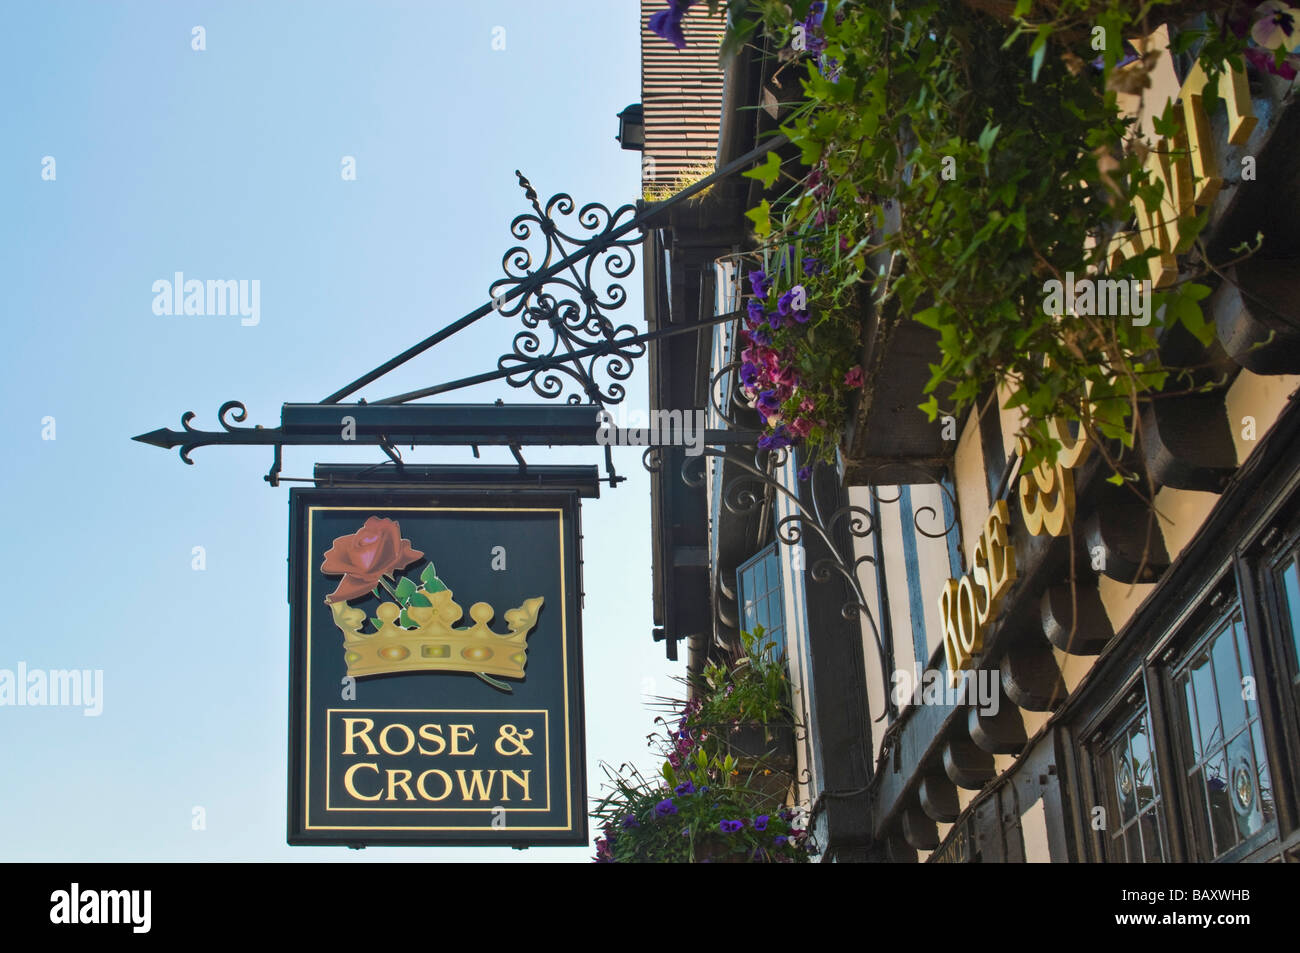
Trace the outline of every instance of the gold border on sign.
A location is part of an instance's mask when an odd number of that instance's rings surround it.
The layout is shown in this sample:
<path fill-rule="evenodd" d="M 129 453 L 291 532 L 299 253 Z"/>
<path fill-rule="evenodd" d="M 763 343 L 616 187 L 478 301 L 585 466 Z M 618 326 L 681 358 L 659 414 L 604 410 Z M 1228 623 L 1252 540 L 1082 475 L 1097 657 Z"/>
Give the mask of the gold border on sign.
<path fill-rule="evenodd" d="M 573 816 L 570 737 L 570 713 L 568 675 L 570 659 L 567 643 L 567 585 L 564 540 L 564 509 L 557 507 L 384 506 L 321 506 L 307 505 L 306 509 L 308 564 L 305 620 L 307 649 L 304 678 L 306 685 L 304 711 L 303 816 L 303 831 L 463 831 L 492 830 L 491 826 L 440 825 L 412 826 L 315 825 L 311 823 L 310 804 L 310 755 L 312 748 L 311 721 L 311 677 L 312 647 L 311 630 L 314 539 L 313 513 L 317 511 L 459 513 L 468 512 L 510 513 L 516 512 L 557 514 L 560 584 L 565 770 L 565 795 L 566 825 L 542 826 L 508 826 L 505 831 L 574 831 Z"/>

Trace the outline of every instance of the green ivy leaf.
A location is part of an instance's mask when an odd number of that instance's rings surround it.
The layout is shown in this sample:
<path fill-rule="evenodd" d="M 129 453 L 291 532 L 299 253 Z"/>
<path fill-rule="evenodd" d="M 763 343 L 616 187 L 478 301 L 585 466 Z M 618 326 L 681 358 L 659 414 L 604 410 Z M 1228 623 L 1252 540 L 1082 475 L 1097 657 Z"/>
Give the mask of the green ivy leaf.
<path fill-rule="evenodd" d="M 755 232 L 759 237 L 764 238 L 770 234 L 772 229 L 770 216 L 771 212 L 771 205 L 765 198 L 758 207 L 747 211 L 745 215 L 754 222 Z"/>
<path fill-rule="evenodd" d="M 1050 32 L 1050 26 L 1044 25 L 1039 30 L 1031 49 L 1032 56 L 1031 79 L 1036 83 L 1044 60 L 1047 47 L 1047 37 Z"/>
<path fill-rule="evenodd" d="M 774 150 L 767 153 L 764 164 L 744 172 L 742 176 L 759 180 L 767 188 L 772 188 L 780 173 L 781 161 L 778 153 Z"/>
<path fill-rule="evenodd" d="M 408 615 L 407 610 L 404 608 L 400 611 L 399 620 L 401 626 L 409 628 L 413 628 L 417 626 L 417 623 Z"/>
<path fill-rule="evenodd" d="M 411 595 L 408 605 L 416 607 L 432 607 L 431 601 L 423 593 L 416 592 Z"/>
<path fill-rule="evenodd" d="M 377 631 L 383 627 L 383 621 L 375 617 L 371 617 L 370 622 L 374 627 L 376 631 Z"/>
<path fill-rule="evenodd" d="M 978 146 L 982 152 L 987 153 L 990 151 L 997 136 L 1000 130 L 1001 124 L 994 126 L 987 123 L 978 140 Z"/>

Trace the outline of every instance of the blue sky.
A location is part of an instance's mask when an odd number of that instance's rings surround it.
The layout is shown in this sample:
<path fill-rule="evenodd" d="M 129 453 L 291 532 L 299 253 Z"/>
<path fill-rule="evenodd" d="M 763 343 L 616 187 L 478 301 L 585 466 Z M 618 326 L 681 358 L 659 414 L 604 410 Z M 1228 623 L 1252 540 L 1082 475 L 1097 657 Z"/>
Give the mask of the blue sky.
<path fill-rule="evenodd" d="M 196 412 L 195 427 L 213 429 L 223 401 L 243 400 L 251 424 L 278 425 L 280 403 L 317 400 L 485 300 L 510 241 L 509 220 L 527 208 L 513 170 L 527 174 L 543 198 L 558 190 L 615 206 L 637 198 L 639 155 L 618 149 L 615 113 L 640 97 L 637 5 L 633 0 L 313 3 L 56 2 L 10 6 L 0 44 L 0 271 L 4 285 L 3 502 L 7 541 L 0 551 L 9 622 L 0 635 L 0 667 L 103 669 L 104 713 L 93 719 L 72 708 L 0 708 L 0 860 L 586 860 L 589 849 L 290 848 L 284 843 L 288 620 L 285 587 L 288 490 L 265 484 L 269 449 L 197 449 L 194 465 L 128 439 Z M 676 691 L 662 646 L 651 641 L 648 483 L 634 447 L 616 457 L 629 482 L 584 507 L 587 603 L 584 616 L 589 761 L 646 761 L 644 737 L 654 726 L 642 696 Z M 372 399 L 494 367 L 515 327 L 495 315 L 363 393 Z M 152 283 L 177 271 L 196 278 L 260 280 L 260 323 L 243 327 L 237 317 L 154 315 Z M 309 476 L 313 462 L 382 461 L 375 450 L 287 449 L 284 475 Z M 595 450 L 529 452 L 530 463 L 598 462 Z M 642 326 L 639 271 L 627 283 L 631 301 L 613 316 Z M 468 462 L 469 450 L 415 450 L 412 462 Z M 457 400 L 531 399 L 506 387 L 484 386 Z M 631 383 L 632 407 L 645 406 L 642 368 Z M 356 157 L 356 181 L 341 179 L 342 157 Z M 192 807 L 205 808 L 207 830 L 191 830 Z M 192 570 L 192 547 L 205 547 L 207 570 Z M 204 26 L 206 50 L 191 49 L 193 26 Z M 55 179 L 42 179 L 43 157 L 55 158 Z M 493 28 L 504 27 L 505 50 L 492 49 Z M 54 417 L 55 440 L 41 439 L 45 417 Z M 508 462 L 509 455 L 485 449 L 485 462 Z"/>

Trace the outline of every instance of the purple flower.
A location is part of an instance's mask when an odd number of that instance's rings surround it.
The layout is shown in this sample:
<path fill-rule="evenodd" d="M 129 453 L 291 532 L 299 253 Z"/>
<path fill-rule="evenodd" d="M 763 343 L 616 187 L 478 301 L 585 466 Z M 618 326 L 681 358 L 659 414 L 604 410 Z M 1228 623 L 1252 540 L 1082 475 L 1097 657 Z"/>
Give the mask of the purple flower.
<path fill-rule="evenodd" d="M 677 786 L 674 790 L 674 794 L 678 796 L 685 796 L 695 793 L 695 789 L 693 783 L 688 780 Z"/>
<path fill-rule="evenodd" d="M 748 332 L 750 339 L 754 343 L 766 346 L 770 345 L 771 341 L 770 333 L 766 329 L 760 328 L 756 328 Z"/>
<path fill-rule="evenodd" d="M 634 815 L 628 815 L 623 819 L 622 824 L 624 830 L 628 830 L 640 827 L 639 821 L 637 819 Z"/>
<path fill-rule="evenodd" d="M 740 831 L 743 827 L 743 822 L 740 820 L 721 820 L 719 826 L 722 833 L 732 833 Z"/>
<path fill-rule="evenodd" d="M 1300 57 L 1295 54 L 1288 54 L 1279 66 L 1273 52 L 1256 47 L 1249 47 L 1244 52 L 1247 61 L 1260 71 L 1276 75 L 1286 80 L 1295 80 L 1297 73 L 1297 69 L 1300 65 Z"/>
<path fill-rule="evenodd" d="M 748 273 L 748 278 L 750 282 L 753 293 L 756 297 L 763 299 L 767 297 L 771 282 L 764 270 L 753 270 Z"/>
<path fill-rule="evenodd" d="M 822 273 L 825 269 L 816 257 L 810 256 L 802 259 L 802 266 L 804 274 L 810 276 Z"/>
<path fill-rule="evenodd" d="M 748 311 L 748 322 L 751 327 L 761 325 L 766 319 L 766 313 L 761 302 L 755 299 L 751 299 L 748 303 L 747 307 Z"/>
<path fill-rule="evenodd" d="M 784 425 L 779 425 L 772 434 L 766 434 L 759 438 L 758 443 L 759 448 L 768 450 L 785 448 L 790 446 L 792 442 L 788 432 Z"/>
<path fill-rule="evenodd" d="M 757 408 L 764 417 L 774 416 L 780 412 L 780 403 L 776 396 L 775 390 L 765 390 L 760 393 L 757 404 Z"/>
<path fill-rule="evenodd" d="M 788 842 L 787 836 L 783 835 L 778 835 L 774 837 L 774 846 L 779 847 L 784 847 Z"/>
<path fill-rule="evenodd" d="M 657 817 L 664 817 L 677 814 L 677 808 L 671 799 L 664 799 L 656 804 L 655 809 L 655 813 Z"/>
<path fill-rule="evenodd" d="M 782 316 L 789 316 L 792 312 L 792 302 L 795 292 L 793 288 L 780 296 L 777 303 L 777 313 Z"/>
<path fill-rule="evenodd" d="M 807 482 L 811 476 L 811 467 L 806 465 L 799 468 L 797 474 L 798 479 L 802 482 Z"/>
<path fill-rule="evenodd" d="M 769 323 L 773 331 L 774 330 L 779 330 L 783 324 L 782 317 L 779 312 L 774 312 L 769 317 Z"/>
<path fill-rule="evenodd" d="M 649 30 L 671 43 L 679 50 L 686 46 L 681 24 L 682 17 L 695 0 L 669 0 L 668 9 L 659 12 L 651 16 L 648 23 Z"/>
<path fill-rule="evenodd" d="M 762 832 L 766 830 L 767 824 L 770 816 L 765 814 L 755 818 L 753 826 L 755 831 Z"/>

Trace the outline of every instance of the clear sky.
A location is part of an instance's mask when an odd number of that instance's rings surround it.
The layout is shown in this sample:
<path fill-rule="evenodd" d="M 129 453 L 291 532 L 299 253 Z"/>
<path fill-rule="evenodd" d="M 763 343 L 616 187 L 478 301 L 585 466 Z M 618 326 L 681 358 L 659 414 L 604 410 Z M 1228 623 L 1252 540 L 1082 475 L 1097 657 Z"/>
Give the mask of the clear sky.
<path fill-rule="evenodd" d="M 0 51 L 0 269 L 3 280 L 3 500 L 6 540 L 0 551 L 8 622 L 0 633 L 0 668 L 103 669 L 103 714 L 85 718 L 79 709 L 0 707 L 0 860 L 586 860 L 590 849 L 289 848 L 285 843 L 288 610 L 286 602 L 287 490 L 266 485 L 270 449 L 196 449 L 194 466 L 128 438 L 198 414 L 193 426 L 216 430 L 216 409 L 229 398 L 245 402 L 251 424 L 278 425 L 280 403 L 317 400 L 484 301 L 510 242 L 509 220 L 527 208 L 513 170 L 527 174 L 543 198 L 558 191 L 616 206 L 637 199 L 639 154 L 619 150 L 615 114 L 640 97 L 636 0 L 488 0 L 484 2 L 82 2 L 7 4 Z M 647 762 L 644 739 L 654 725 L 642 697 L 678 690 L 651 629 L 648 481 L 634 447 L 616 456 L 630 482 L 584 505 L 586 688 L 591 795 L 598 760 Z M 373 399 L 494 367 L 515 326 L 495 316 L 362 393 Z M 179 271 L 196 278 L 260 280 L 260 323 L 244 327 L 238 317 L 154 315 L 152 284 Z M 286 449 L 283 474 L 308 477 L 314 462 L 383 461 L 377 450 Z M 533 463 L 599 462 L 596 448 L 527 453 Z M 643 327 L 639 272 L 626 284 L 632 300 L 614 316 Z M 408 462 L 469 462 L 469 450 L 415 450 Z M 458 400 L 533 399 L 530 393 L 487 385 Z M 646 405 L 644 368 L 631 381 L 632 407 Z M 342 179 L 343 156 L 355 157 L 356 181 Z M 206 830 L 191 830 L 193 807 L 205 808 Z M 206 570 L 192 569 L 193 546 L 205 547 Z M 204 27 L 206 50 L 192 50 L 193 26 Z M 509 454 L 485 449 L 485 462 L 509 462 Z"/>

